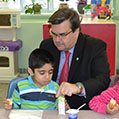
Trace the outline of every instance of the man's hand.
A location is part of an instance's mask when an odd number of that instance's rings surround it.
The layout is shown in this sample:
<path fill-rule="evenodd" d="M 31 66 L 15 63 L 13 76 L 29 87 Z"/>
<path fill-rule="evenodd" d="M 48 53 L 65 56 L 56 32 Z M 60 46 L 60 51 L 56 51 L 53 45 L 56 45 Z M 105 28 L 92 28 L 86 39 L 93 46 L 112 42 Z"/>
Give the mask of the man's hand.
<path fill-rule="evenodd" d="M 81 93 L 82 89 L 78 88 L 75 84 L 73 84 L 66 82 L 62 82 L 61 85 L 60 85 L 58 90 L 56 94 L 56 97 L 58 97 L 62 95 L 72 96 L 72 94 L 77 94 Z"/>

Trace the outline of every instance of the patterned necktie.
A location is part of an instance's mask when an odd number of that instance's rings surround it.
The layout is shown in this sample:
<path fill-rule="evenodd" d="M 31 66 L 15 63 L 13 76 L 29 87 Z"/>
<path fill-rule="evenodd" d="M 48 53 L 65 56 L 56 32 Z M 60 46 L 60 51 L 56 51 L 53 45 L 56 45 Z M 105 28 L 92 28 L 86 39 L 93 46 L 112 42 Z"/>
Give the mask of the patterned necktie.
<path fill-rule="evenodd" d="M 68 80 L 69 66 L 69 60 L 70 52 L 69 51 L 65 51 L 65 55 L 66 57 L 64 65 L 61 72 L 59 83 L 60 85 L 62 82 L 66 82 Z"/>

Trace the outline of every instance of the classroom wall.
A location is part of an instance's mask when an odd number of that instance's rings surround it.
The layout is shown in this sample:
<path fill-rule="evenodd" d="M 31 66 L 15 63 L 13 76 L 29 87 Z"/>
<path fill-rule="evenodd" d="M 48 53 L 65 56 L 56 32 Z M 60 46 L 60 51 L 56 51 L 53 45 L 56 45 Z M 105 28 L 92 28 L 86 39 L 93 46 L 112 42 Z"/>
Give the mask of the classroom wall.
<path fill-rule="evenodd" d="M 119 0 L 113 0 L 113 16 L 115 17 L 119 17 L 119 11 L 118 13 L 119 9 Z"/>
<path fill-rule="evenodd" d="M 21 28 L 17 29 L 17 34 L 16 32 L 17 39 L 23 40 L 22 41 L 23 45 L 21 49 L 18 52 L 18 65 L 20 70 L 23 70 L 27 68 L 28 66 L 28 57 L 31 51 L 36 48 L 39 47 L 40 43 L 41 42 L 43 38 L 42 37 L 42 24 L 47 22 L 46 19 L 41 19 L 41 15 L 40 18 L 38 15 L 36 19 L 36 16 L 32 16 L 32 19 L 26 18 L 26 16 L 24 17 L 23 15 L 21 18 Z"/>
<path fill-rule="evenodd" d="M 116 23 L 116 66 L 117 72 L 119 75 L 119 20 L 117 20 Z"/>

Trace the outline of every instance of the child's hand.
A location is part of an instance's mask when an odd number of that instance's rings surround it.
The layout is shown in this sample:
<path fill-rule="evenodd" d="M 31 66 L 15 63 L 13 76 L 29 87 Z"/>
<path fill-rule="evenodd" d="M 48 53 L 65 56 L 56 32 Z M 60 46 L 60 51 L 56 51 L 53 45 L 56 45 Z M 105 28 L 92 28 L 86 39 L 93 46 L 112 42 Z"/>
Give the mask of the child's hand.
<path fill-rule="evenodd" d="M 7 110 L 12 109 L 12 101 L 10 99 L 6 99 L 2 102 L 4 102 L 4 105 L 5 109 L 9 109 Z"/>
<path fill-rule="evenodd" d="M 119 110 L 119 106 L 115 100 L 113 99 L 111 99 L 109 103 L 108 102 L 106 112 L 109 114 L 114 114 L 118 112 Z"/>

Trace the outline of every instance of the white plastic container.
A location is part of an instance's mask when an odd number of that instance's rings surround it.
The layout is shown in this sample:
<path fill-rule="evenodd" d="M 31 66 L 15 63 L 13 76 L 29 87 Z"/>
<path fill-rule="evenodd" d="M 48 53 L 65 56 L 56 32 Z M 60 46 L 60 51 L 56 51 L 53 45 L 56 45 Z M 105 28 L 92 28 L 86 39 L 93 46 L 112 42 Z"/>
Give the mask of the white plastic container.
<path fill-rule="evenodd" d="M 61 95 L 58 99 L 58 109 L 59 115 L 65 115 L 65 98 L 62 96 Z"/>

